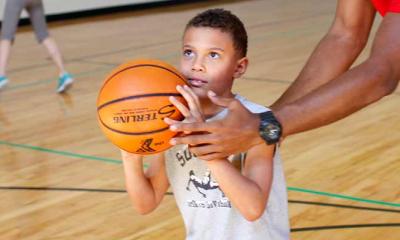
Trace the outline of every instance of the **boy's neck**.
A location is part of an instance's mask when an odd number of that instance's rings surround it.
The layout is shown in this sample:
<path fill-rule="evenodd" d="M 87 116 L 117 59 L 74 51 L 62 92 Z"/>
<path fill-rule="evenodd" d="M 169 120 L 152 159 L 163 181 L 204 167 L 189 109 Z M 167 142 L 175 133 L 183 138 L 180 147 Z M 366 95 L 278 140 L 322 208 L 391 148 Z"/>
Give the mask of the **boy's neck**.
<path fill-rule="evenodd" d="M 199 100 L 201 101 L 202 110 L 205 118 L 208 119 L 216 115 L 224 109 L 224 107 L 219 106 L 215 104 L 208 98 L 204 99 Z M 230 97 L 234 98 L 235 96 L 234 94 L 230 92 L 228 96 L 222 96 L 225 97 Z"/>

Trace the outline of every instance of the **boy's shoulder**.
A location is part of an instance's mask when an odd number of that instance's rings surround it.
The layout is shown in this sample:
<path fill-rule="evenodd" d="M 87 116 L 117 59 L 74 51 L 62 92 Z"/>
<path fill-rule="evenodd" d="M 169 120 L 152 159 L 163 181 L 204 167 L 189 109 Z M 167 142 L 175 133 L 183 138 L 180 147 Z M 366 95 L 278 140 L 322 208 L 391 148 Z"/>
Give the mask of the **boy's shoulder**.
<path fill-rule="evenodd" d="M 259 113 L 267 111 L 270 111 L 270 109 L 266 107 L 259 104 L 253 102 L 238 94 L 236 94 L 235 97 L 238 100 L 251 112 L 254 113 Z"/>

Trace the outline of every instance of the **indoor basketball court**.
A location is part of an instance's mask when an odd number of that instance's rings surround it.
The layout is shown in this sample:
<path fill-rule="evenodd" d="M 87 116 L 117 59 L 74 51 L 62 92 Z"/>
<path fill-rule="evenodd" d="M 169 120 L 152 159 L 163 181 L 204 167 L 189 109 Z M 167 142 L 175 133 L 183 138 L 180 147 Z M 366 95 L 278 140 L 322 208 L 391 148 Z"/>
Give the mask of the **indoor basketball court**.
<path fill-rule="evenodd" d="M 329 28 L 335 13 L 336 1 L 300 0 L 224 0 L 220 1 L 190 1 L 172 4 L 151 4 L 146 6 L 130 7 L 128 11 L 118 11 L 47 22 L 50 32 L 63 52 L 66 66 L 75 79 L 74 85 L 64 94 L 56 94 L 56 70 L 42 46 L 38 45 L 29 24 L 19 27 L 9 62 L 8 70 L 9 84 L 0 93 L 0 239 L 97 239 L 138 239 L 142 240 L 169 239 L 185 239 L 185 230 L 181 216 L 170 190 L 156 211 L 144 216 L 137 214 L 132 207 L 125 189 L 123 169 L 119 150 L 104 136 L 97 122 L 96 101 L 105 77 L 120 64 L 135 59 L 158 59 L 178 67 L 181 50 L 181 39 L 185 25 L 195 14 L 210 8 L 222 8 L 232 11 L 244 22 L 249 36 L 249 67 L 244 77 L 235 81 L 234 90 L 252 101 L 268 106 L 278 98 L 296 77 L 314 48 Z M 288 188 L 291 239 L 324 240 L 358 239 L 363 240 L 398 240 L 400 235 L 400 192 L 398 188 L 400 163 L 400 93 L 398 88 L 395 93 L 334 124 L 314 130 L 288 137 L 281 146 L 282 160 Z M 368 56 L 372 38 L 356 63 L 360 62 Z M 375 32 L 382 17 L 377 15 L 371 35 Z"/>

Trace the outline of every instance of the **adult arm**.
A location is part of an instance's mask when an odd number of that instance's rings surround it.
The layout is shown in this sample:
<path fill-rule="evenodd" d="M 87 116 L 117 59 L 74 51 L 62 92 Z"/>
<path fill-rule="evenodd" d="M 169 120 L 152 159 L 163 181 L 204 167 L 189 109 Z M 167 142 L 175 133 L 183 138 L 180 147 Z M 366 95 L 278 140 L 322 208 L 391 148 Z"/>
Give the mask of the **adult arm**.
<path fill-rule="evenodd" d="M 314 50 L 300 73 L 293 83 L 289 87 L 271 107 L 274 108 L 287 104 L 304 96 L 324 84 L 336 78 L 348 70 L 365 46 L 367 42 L 369 34 L 375 15 L 375 11 L 370 0 L 339 0 L 338 2 L 334 21 L 327 34 L 321 40 Z"/>
<path fill-rule="evenodd" d="M 274 109 L 275 114 L 283 126 L 285 136 L 323 126 L 343 118 L 357 111 L 391 93 L 396 89 L 400 76 L 400 13 L 389 13 L 384 18 L 378 30 L 374 40 L 371 53 L 367 60 L 358 65 L 302 97 L 287 104 L 277 105 Z"/>
<path fill-rule="evenodd" d="M 296 80 L 293 88 L 289 88 L 273 107 L 274 113 L 283 126 L 283 137 L 296 133 L 316 128 L 338 120 L 378 100 L 384 96 L 394 91 L 399 80 L 400 48 L 400 14 L 390 13 L 386 15 L 381 24 L 375 37 L 370 57 L 364 62 L 350 70 L 346 70 L 364 46 L 369 33 L 375 12 L 369 0 L 340 0 L 334 24 L 311 56 L 304 69 Z M 173 143 L 206 144 L 191 148 L 191 151 L 205 159 L 219 158 L 249 148 L 262 141 L 258 134 L 259 119 L 245 110 L 243 106 L 233 99 L 224 99 L 217 97 L 210 97 L 214 102 L 229 109 L 227 117 L 220 121 L 205 123 L 183 124 L 172 125 L 171 129 L 177 131 L 210 132 L 202 135 L 193 135 L 175 139 Z M 339 46 L 346 48 L 358 46 L 358 51 L 352 50 L 347 58 L 338 52 L 346 52 L 338 49 Z M 331 57 L 324 60 L 324 56 L 330 56 L 336 52 L 340 54 L 338 58 Z M 337 37 L 340 32 L 348 37 L 343 38 Z M 351 11 L 354 11 L 356 17 L 352 17 Z M 332 60 L 334 64 L 331 64 L 328 60 Z"/>

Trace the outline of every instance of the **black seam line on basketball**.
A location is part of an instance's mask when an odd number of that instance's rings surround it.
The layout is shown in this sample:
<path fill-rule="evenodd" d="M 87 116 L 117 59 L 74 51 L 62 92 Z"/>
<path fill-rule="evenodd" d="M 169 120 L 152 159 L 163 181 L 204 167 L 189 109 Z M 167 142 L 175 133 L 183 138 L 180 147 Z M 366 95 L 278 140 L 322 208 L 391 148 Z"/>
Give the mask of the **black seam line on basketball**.
<path fill-rule="evenodd" d="M 391 209 L 383 208 L 376 208 L 357 206 L 347 205 L 339 204 L 335 204 L 320 202 L 307 201 L 297 200 L 289 200 L 288 202 L 290 203 L 297 204 L 314 205 L 326 207 L 345 208 L 358 210 L 373 211 L 385 212 L 400 213 L 400 210 Z"/>
<path fill-rule="evenodd" d="M 114 103 L 124 101 L 141 98 L 152 97 L 172 96 L 178 97 L 182 97 L 182 95 L 178 93 L 155 93 L 151 94 L 146 94 L 130 96 L 117 99 L 107 102 L 98 107 L 97 110 L 98 111 L 107 106 Z"/>
<path fill-rule="evenodd" d="M 145 132 L 126 132 L 118 130 L 111 128 L 104 123 L 99 116 L 99 119 L 102 125 L 111 131 L 122 134 L 127 135 L 143 135 L 156 133 L 164 131 L 169 129 L 169 126 L 161 129 Z"/>
<path fill-rule="evenodd" d="M 101 92 L 108 82 L 115 76 L 120 73 L 129 69 L 141 67 L 151 67 L 160 68 L 165 70 L 175 75 L 185 82 L 186 84 L 186 79 L 182 78 L 182 76 L 181 76 L 175 72 L 170 70 L 171 69 L 166 68 L 162 66 L 151 64 L 139 64 L 137 65 L 126 67 L 115 73 L 106 80 L 103 85 L 99 92 Z"/>
<path fill-rule="evenodd" d="M 344 229 L 363 228 L 369 228 L 388 227 L 400 227 L 400 223 L 387 223 L 379 224 L 381 223 L 378 223 L 374 224 L 357 224 L 341 225 L 323 226 L 309 227 L 297 228 L 293 228 L 292 227 L 291 232 L 295 232 L 314 231 L 329 230 L 340 229 Z"/>

